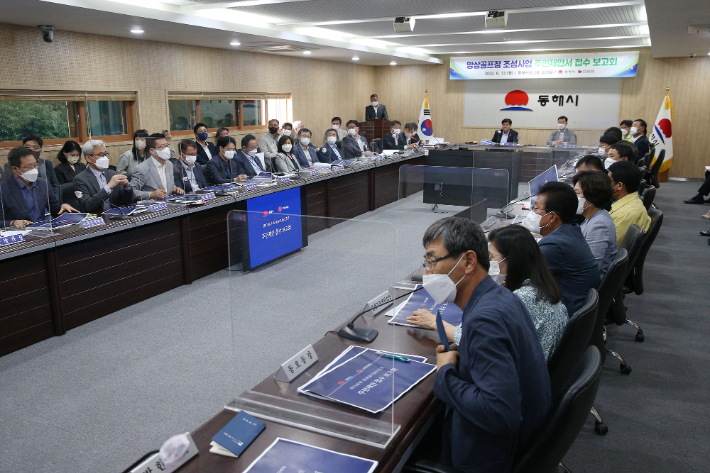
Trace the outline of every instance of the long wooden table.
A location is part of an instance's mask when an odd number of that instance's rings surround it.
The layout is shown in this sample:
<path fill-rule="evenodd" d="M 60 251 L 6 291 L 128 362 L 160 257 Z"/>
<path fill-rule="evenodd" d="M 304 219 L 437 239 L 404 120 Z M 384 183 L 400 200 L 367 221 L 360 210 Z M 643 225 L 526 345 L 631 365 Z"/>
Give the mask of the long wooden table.
<path fill-rule="evenodd" d="M 399 192 L 399 167 L 404 164 L 423 164 L 423 154 L 416 153 L 405 157 L 370 162 L 363 165 L 238 194 L 209 200 L 205 206 L 193 208 L 172 205 L 166 210 L 141 214 L 126 220 L 105 220 L 106 225 L 85 229 L 74 226 L 57 230 L 51 236 L 0 247 L 0 356 L 13 352 L 154 296 L 225 268 L 228 264 L 228 250 L 226 216 L 230 210 L 245 210 L 248 199 L 298 186 L 306 186 L 307 215 L 314 216 L 352 218 L 397 200 Z M 323 229 L 315 225 L 308 229 L 309 235 Z"/>

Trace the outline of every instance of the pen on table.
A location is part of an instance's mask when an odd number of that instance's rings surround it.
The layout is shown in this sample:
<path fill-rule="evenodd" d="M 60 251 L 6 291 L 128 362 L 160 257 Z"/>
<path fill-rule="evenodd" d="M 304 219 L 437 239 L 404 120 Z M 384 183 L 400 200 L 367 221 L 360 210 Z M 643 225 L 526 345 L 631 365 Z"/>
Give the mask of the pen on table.
<path fill-rule="evenodd" d="M 384 352 L 378 351 L 378 354 L 394 360 L 405 362 L 409 362 L 412 361 L 408 358 L 388 353 Z"/>

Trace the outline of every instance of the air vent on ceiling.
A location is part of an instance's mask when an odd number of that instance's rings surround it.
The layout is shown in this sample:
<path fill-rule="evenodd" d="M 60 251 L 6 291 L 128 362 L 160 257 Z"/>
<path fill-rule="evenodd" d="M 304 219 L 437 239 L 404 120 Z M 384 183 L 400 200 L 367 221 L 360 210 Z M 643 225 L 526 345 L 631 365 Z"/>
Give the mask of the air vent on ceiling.
<path fill-rule="evenodd" d="M 264 41 L 262 42 L 258 42 L 243 44 L 241 49 L 257 52 L 272 53 L 277 53 L 300 52 L 308 49 L 313 50 L 314 48 L 276 42 L 270 41 Z"/>

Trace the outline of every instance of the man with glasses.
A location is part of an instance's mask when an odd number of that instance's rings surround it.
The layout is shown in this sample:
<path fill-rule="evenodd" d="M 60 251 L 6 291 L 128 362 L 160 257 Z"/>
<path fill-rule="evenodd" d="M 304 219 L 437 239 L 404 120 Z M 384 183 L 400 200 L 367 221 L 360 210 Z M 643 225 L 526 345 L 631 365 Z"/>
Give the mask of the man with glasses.
<path fill-rule="evenodd" d="M 47 180 L 39 177 L 38 163 L 31 149 L 24 147 L 17 147 L 12 149 L 8 155 L 8 163 L 12 173 L 0 181 L 0 188 L 2 219 L 2 223 L 4 227 L 12 226 L 18 228 L 23 228 L 30 224 L 45 221 L 45 213 L 48 209 L 53 218 L 67 212 L 79 212 L 68 204 L 62 204 Z"/>
<path fill-rule="evenodd" d="M 534 233 L 538 233 L 543 237 L 539 242 L 541 252 L 560 287 L 562 294 L 562 300 L 570 317 L 582 306 L 590 288 L 597 288 L 600 282 L 600 275 L 597 263 L 578 225 L 571 223 L 576 215 L 578 200 L 574 189 L 567 184 L 560 182 L 549 182 L 540 188 L 538 196 L 530 213 L 523 224 Z"/>
<path fill-rule="evenodd" d="M 155 133 L 146 138 L 146 160 L 137 166 L 133 173 L 130 185 L 133 187 L 135 193 L 140 200 L 155 199 L 163 199 L 172 194 L 184 194 L 184 190 L 174 184 L 173 166 L 170 160 L 170 151 L 169 146 L 164 134 L 159 133 Z"/>
<path fill-rule="evenodd" d="M 179 160 L 174 160 L 174 179 L 175 185 L 181 188 L 188 193 L 193 193 L 200 189 L 208 186 L 207 182 L 204 175 L 204 169 L 197 161 L 197 145 L 194 141 L 187 139 L 183 139 L 179 144 Z"/>
<path fill-rule="evenodd" d="M 460 345 L 447 352 L 442 344 L 437 347 L 437 371 L 433 394 L 447 405 L 443 420 L 443 429 L 430 429 L 431 438 L 421 443 L 437 450 L 438 440 L 435 436 L 441 431 L 440 461 L 462 471 L 510 471 L 516 451 L 516 445 L 527 444 L 544 426 L 552 406 L 549 377 L 542 348 L 530 315 L 520 299 L 510 291 L 496 284 L 488 274 L 489 255 L 486 237 L 478 224 L 464 218 L 450 217 L 435 222 L 424 234 L 425 259 L 424 286 L 436 302 L 454 302 L 463 312 Z"/>
<path fill-rule="evenodd" d="M 235 158 L 237 172 L 239 176 L 246 175 L 249 180 L 261 172 L 266 172 L 258 156 L 258 150 L 256 138 L 254 135 L 248 134 L 242 138 L 241 143 L 242 148 Z"/>
<path fill-rule="evenodd" d="M 135 196 L 127 177 L 109 169 L 109 154 L 106 150 L 104 141 L 99 140 L 89 140 L 82 147 L 82 151 L 89 166 L 74 178 L 75 193 L 78 199 L 82 212 L 91 213 L 98 213 L 109 209 L 113 206 L 129 205 L 134 202 Z"/>
<path fill-rule="evenodd" d="M 52 187 L 55 194 L 61 200 L 61 183 L 59 182 L 52 164 L 51 161 L 43 158 L 43 142 L 42 137 L 31 135 L 25 137 L 22 141 L 24 147 L 30 149 L 37 160 L 38 166 L 39 178 L 47 179 Z M 11 174 L 6 165 L 6 170 L 8 174 Z"/>

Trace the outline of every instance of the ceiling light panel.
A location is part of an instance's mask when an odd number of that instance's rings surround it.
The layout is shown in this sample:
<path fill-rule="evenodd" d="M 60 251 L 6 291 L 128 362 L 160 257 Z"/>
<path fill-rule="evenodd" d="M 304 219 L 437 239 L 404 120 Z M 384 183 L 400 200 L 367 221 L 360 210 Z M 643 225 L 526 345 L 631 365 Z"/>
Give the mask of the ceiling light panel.
<path fill-rule="evenodd" d="M 465 46 L 461 45 L 457 46 L 436 47 L 428 48 L 432 54 L 443 55 L 459 55 L 481 53 L 499 53 L 526 50 L 550 50 L 567 49 L 571 50 L 578 49 L 617 48 L 621 48 L 625 47 L 632 48 L 644 47 L 648 46 L 648 41 L 643 38 L 626 38 L 624 39 L 602 40 L 596 41 L 574 40 L 564 40 L 540 43 L 488 44 L 484 44 Z"/>

